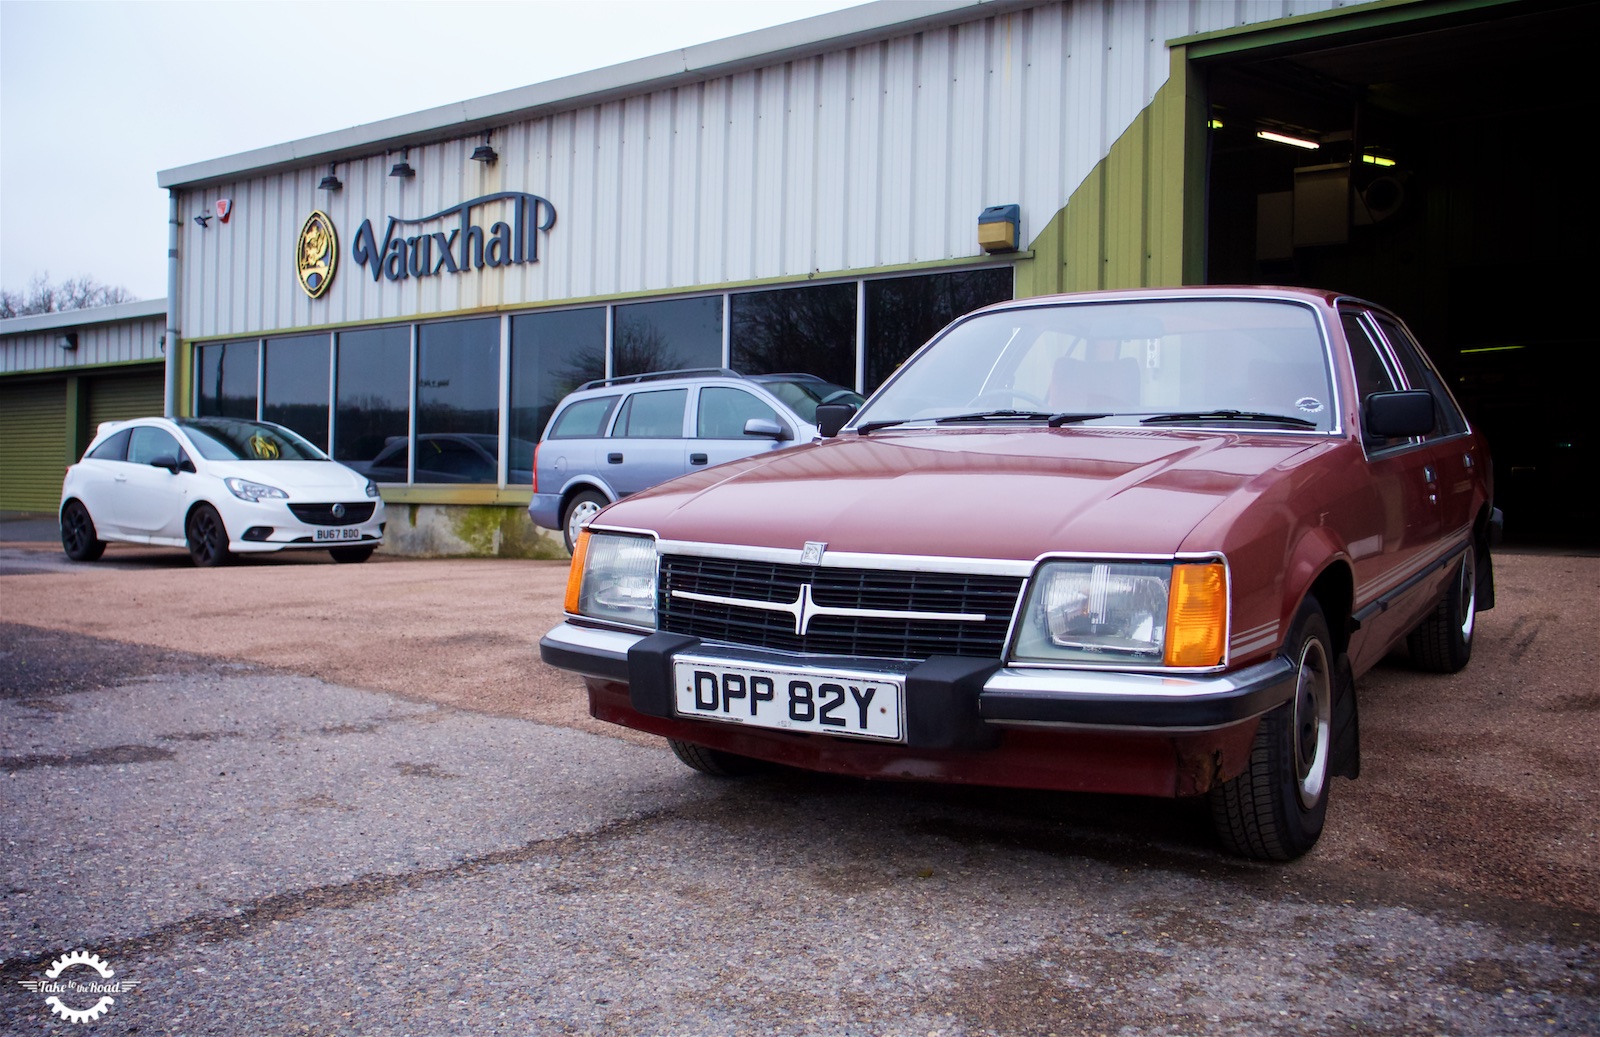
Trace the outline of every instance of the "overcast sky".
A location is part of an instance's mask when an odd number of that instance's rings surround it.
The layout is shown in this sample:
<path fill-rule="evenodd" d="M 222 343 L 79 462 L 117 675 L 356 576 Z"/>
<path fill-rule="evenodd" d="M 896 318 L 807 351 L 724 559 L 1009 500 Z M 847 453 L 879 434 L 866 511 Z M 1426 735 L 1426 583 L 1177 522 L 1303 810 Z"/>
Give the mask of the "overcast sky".
<path fill-rule="evenodd" d="M 527 0 L 254 2 L 93 2 L 0 0 L 0 286 L 20 292 L 36 274 L 56 281 L 84 275 L 150 300 L 166 295 L 167 195 L 155 183 L 158 171 L 358 125 L 854 6 L 861 0 Z"/>

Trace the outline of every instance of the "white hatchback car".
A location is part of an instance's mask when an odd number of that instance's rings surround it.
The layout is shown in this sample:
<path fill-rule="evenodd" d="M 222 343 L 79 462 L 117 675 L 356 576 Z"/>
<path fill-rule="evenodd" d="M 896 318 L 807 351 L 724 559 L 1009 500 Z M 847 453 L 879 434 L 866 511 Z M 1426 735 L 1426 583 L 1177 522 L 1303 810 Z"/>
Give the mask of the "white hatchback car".
<path fill-rule="evenodd" d="M 70 559 L 89 562 L 102 556 L 107 540 L 188 548 L 195 565 L 207 567 L 225 564 L 237 553 L 271 552 L 289 549 L 327 549 L 338 562 L 364 562 L 383 540 L 386 515 L 376 484 L 334 460 L 294 432 L 277 424 L 228 418 L 151 418 L 103 423 L 81 461 L 67 468 L 59 514 L 63 548 Z"/>

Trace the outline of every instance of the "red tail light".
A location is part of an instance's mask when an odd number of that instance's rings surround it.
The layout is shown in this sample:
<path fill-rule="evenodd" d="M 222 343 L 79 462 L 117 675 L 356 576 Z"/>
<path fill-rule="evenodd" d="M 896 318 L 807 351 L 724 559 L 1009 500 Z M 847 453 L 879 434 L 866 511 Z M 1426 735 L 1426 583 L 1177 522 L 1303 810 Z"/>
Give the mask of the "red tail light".
<path fill-rule="evenodd" d="M 542 447 L 542 442 L 536 444 L 533 456 L 532 479 L 532 492 L 538 493 L 538 478 L 539 452 Z"/>

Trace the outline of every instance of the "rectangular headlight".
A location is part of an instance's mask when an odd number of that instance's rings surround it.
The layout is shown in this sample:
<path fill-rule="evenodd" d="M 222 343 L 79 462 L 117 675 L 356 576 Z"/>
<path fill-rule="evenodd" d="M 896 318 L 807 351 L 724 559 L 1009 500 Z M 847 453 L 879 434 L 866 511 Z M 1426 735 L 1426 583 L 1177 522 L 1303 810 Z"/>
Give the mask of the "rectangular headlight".
<path fill-rule="evenodd" d="M 565 604 L 568 612 L 585 617 L 653 629 L 656 625 L 657 556 L 654 541 L 645 537 L 591 532 L 585 529 L 576 545 Z"/>
<path fill-rule="evenodd" d="M 1222 662 L 1226 622 L 1226 579 L 1221 562 L 1199 563 L 1053 561 L 1042 564 L 1034 576 L 1021 618 L 1013 659 L 1028 662 L 1190 667 L 1216 666 Z"/>

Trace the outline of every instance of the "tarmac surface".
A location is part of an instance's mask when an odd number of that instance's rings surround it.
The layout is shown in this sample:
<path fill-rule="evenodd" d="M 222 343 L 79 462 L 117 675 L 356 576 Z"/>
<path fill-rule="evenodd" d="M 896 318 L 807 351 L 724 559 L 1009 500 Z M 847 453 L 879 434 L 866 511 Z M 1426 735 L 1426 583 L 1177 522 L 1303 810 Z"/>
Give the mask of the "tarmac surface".
<path fill-rule="evenodd" d="M 1361 681 L 1364 777 L 1336 783 L 1324 840 L 1304 860 L 1275 868 L 1220 857 L 1192 804 L 859 782 L 788 772 L 725 783 L 684 770 L 659 743 L 588 719 L 578 681 L 537 662 L 535 641 L 560 615 L 562 563 L 391 559 L 340 567 L 319 553 L 195 571 L 182 552 L 112 546 L 101 563 L 80 566 L 0 520 L 0 938 L 0 1032 L 90 1032 L 47 1006 L 46 975 L 97 980 L 91 965 L 60 962 L 68 951 L 94 952 L 123 982 L 93 1033 L 1095 1034 L 1600 1033 L 1600 809 L 1592 793 L 1600 704 L 1594 681 L 1600 558 L 1508 553 L 1496 557 L 1499 607 L 1481 616 L 1472 665 L 1450 678 L 1419 674 L 1399 655 Z M 101 995 L 80 990 L 55 995 L 80 1011 Z"/>

